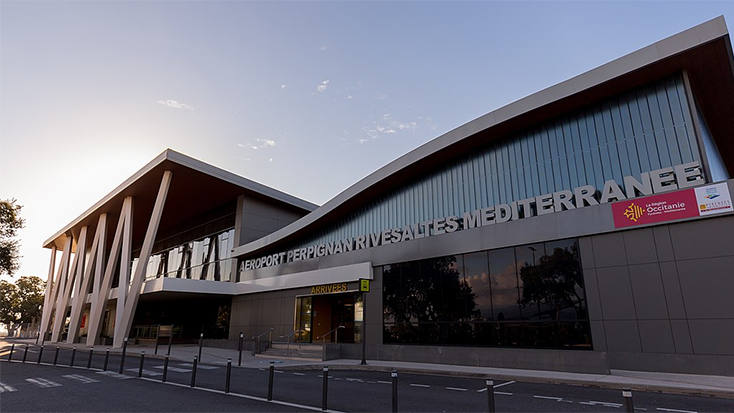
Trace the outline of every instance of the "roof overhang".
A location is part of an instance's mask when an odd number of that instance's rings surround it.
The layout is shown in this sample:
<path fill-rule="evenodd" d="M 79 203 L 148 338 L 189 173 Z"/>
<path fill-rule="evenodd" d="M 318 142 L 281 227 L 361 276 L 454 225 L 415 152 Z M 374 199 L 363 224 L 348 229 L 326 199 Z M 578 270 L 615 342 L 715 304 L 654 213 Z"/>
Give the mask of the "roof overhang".
<path fill-rule="evenodd" d="M 134 197 L 133 238 L 141 238 L 146 231 L 149 219 L 136 219 L 135 217 L 150 217 L 164 172 L 171 171 L 173 175 L 159 228 L 166 228 L 237 199 L 241 194 L 266 200 L 304 213 L 315 210 L 316 205 L 187 156 L 172 150 L 167 149 L 107 195 L 43 243 L 45 248 L 56 247 L 62 251 L 67 236 L 72 235 L 77 239 L 82 227 L 96 228 L 99 216 L 103 213 L 108 214 L 108 225 L 112 226 L 119 217 L 124 199 L 129 196 Z M 114 230 L 110 230 L 107 234 L 110 238 Z"/>
<path fill-rule="evenodd" d="M 253 256 L 275 251 L 309 231 L 314 231 L 335 222 L 346 214 L 403 182 L 417 177 L 451 159 L 470 152 L 484 145 L 489 141 L 501 139 L 534 125 L 623 92 L 673 73 L 686 72 L 697 100 L 730 174 L 734 176 L 734 139 L 729 138 L 734 128 L 734 68 L 731 45 L 724 17 L 719 17 L 641 49 L 594 69 L 495 110 L 453 130 L 413 150 L 367 176 L 303 218 L 269 235 L 235 249 L 234 256 Z"/>

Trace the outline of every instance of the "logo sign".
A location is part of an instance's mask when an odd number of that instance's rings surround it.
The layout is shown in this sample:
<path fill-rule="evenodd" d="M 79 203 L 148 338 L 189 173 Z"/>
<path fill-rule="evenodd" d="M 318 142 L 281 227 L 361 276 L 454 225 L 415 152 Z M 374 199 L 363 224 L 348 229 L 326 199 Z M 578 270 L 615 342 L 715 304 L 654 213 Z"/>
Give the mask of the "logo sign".
<path fill-rule="evenodd" d="M 732 211 L 732 204 L 727 185 L 723 183 L 696 188 L 618 202 L 612 204 L 612 211 L 614 219 L 615 228 L 620 228 L 675 220 L 702 216 Z"/>
<path fill-rule="evenodd" d="M 732 212 L 733 210 L 731 197 L 726 182 L 712 185 L 695 189 L 697 204 L 698 202 L 699 212 L 701 216 L 727 212 Z"/>
<path fill-rule="evenodd" d="M 360 279 L 360 291 L 363 292 L 370 292 L 370 280 L 368 279 Z"/>

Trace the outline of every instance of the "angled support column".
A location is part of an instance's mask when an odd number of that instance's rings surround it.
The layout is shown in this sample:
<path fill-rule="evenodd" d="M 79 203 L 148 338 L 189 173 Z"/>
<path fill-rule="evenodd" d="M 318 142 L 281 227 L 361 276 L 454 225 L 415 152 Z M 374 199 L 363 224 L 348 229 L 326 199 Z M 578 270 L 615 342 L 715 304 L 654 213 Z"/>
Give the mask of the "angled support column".
<path fill-rule="evenodd" d="M 48 316 L 45 320 L 44 324 L 42 320 L 42 330 L 47 332 L 56 312 L 59 293 L 63 290 L 68 272 L 72 246 L 73 238 L 69 236 L 66 240 L 64 249 L 62 253 L 62 257 L 61 262 L 57 270 L 56 280 L 54 283 L 51 295 L 49 301 L 49 311 L 47 314 Z"/>
<path fill-rule="evenodd" d="M 54 301 L 50 294 L 53 292 L 54 278 L 54 272 L 56 264 L 56 255 L 57 249 L 54 245 L 51 250 L 51 255 L 47 280 L 45 290 L 44 301 L 41 322 L 41 327 L 39 331 L 41 335 L 42 341 L 45 341 L 48 327 L 48 322 L 50 319 L 52 308 L 51 303 Z"/>
<path fill-rule="evenodd" d="M 73 264 L 66 281 L 64 288 L 60 290 L 56 308 L 56 315 L 52 332 L 52 341 L 56 342 L 60 340 L 66 319 L 66 312 L 74 285 L 79 283 L 81 276 L 83 272 L 86 254 L 86 236 L 88 227 L 84 225 L 81 229 Z"/>
<path fill-rule="evenodd" d="M 90 313 L 89 326 L 89 330 L 87 338 L 87 345 L 92 346 L 96 344 L 96 341 L 100 334 L 105 310 L 107 305 L 115 269 L 120 253 L 121 246 L 123 242 L 123 232 L 125 221 L 132 219 L 132 211 L 133 197 L 127 197 L 124 201 L 116 229 L 103 277 L 98 290 L 93 294 Z"/>
<path fill-rule="evenodd" d="M 161 183 L 145 236 L 138 261 L 127 298 L 125 302 L 124 311 L 120 328 L 114 336 L 114 346 L 118 347 L 122 346 L 124 337 L 128 334 L 132 326 L 133 318 L 140 294 L 141 289 L 147 268 L 147 264 L 150 257 L 165 203 L 172 176 L 172 171 L 165 171 Z"/>
<path fill-rule="evenodd" d="M 98 223 L 83 278 L 76 284 L 82 284 L 73 291 L 74 297 L 72 303 L 69 328 L 67 339 L 67 343 L 75 343 L 79 336 L 79 328 L 83 311 L 85 306 L 90 285 L 92 279 L 97 280 L 100 276 L 101 263 L 103 259 L 103 249 L 99 247 L 104 244 L 106 237 L 106 214 L 102 213 L 99 218 Z M 79 251 L 79 247 L 77 247 L 77 252 Z"/>
<path fill-rule="evenodd" d="M 130 277 L 132 256 L 132 224 L 134 213 L 134 204 L 130 203 L 128 214 L 129 219 L 124 220 L 123 232 L 120 263 L 119 274 L 119 281 L 117 291 L 117 298 L 113 336 L 116 337 L 119 330 L 130 281 Z"/>

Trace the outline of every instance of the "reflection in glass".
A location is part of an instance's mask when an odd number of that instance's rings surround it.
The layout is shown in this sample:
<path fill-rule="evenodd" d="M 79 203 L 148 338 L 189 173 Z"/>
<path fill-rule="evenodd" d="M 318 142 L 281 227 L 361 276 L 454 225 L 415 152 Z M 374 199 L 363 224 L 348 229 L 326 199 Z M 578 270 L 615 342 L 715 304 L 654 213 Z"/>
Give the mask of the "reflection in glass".
<path fill-rule="evenodd" d="M 441 257 L 383 266 L 383 337 L 385 343 L 469 345 L 591 349 L 591 340 L 582 271 L 580 265 L 577 240 L 572 239 L 459 255 Z"/>

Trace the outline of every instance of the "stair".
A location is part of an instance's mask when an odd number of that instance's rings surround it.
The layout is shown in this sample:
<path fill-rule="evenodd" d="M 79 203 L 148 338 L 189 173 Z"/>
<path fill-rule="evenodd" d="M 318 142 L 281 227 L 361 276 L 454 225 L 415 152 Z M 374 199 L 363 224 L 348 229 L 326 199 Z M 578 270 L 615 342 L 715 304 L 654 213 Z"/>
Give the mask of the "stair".
<path fill-rule="evenodd" d="M 291 344 L 273 342 L 271 347 L 268 348 L 256 356 L 261 357 L 287 359 L 304 360 L 321 361 L 323 354 L 323 345 L 306 343 L 302 344 L 296 343 L 289 343 Z"/>

